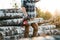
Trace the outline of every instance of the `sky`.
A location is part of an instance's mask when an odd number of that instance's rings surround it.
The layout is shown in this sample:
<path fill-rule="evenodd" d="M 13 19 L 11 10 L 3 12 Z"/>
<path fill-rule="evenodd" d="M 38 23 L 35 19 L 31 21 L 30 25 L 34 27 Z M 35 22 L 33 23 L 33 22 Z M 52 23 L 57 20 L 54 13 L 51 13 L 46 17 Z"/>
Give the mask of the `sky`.
<path fill-rule="evenodd" d="M 19 5 L 19 9 L 21 5 L 21 0 L 14 0 L 16 1 L 12 0 L 0 0 L 0 9 L 5 9 L 12 8 L 15 2 Z"/>
<path fill-rule="evenodd" d="M 40 0 L 40 1 L 36 3 L 36 7 L 39 7 L 42 11 L 46 11 L 47 10 L 51 12 L 52 13 L 54 13 L 55 10 L 59 10 L 58 11 L 60 10 L 60 6 L 59 3 L 60 5 L 60 0 Z M 0 9 L 5 9 L 12 8 L 13 7 L 13 3 L 15 3 L 15 2 L 19 5 L 18 8 L 21 8 L 21 0 L 14 0 L 16 1 L 12 0 L 0 0 Z"/>
<path fill-rule="evenodd" d="M 60 0 L 41 0 L 41 1 L 37 3 L 37 6 L 41 8 L 39 9 L 42 9 L 44 11 L 48 10 L 52 13 L 54 13 L 55 10 L 59 10 L 58 11 L 60 10 Z"/>

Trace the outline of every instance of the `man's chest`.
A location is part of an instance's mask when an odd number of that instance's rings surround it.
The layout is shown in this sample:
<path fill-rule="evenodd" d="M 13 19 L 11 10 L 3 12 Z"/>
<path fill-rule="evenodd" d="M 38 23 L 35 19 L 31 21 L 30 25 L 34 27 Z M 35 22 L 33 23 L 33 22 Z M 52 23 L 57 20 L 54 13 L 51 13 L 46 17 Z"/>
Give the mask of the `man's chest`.
<path fill-rule="evenodd" d="M 35 6 L 35 3 L 32 1 L 25 1 L 25 5 L 30 6 Z"/>
<path fill-rule="evenodd" d="M 26 5 L 29 6 L 35 6 L 35 3 L 27 2 L 26 1 Z"/>

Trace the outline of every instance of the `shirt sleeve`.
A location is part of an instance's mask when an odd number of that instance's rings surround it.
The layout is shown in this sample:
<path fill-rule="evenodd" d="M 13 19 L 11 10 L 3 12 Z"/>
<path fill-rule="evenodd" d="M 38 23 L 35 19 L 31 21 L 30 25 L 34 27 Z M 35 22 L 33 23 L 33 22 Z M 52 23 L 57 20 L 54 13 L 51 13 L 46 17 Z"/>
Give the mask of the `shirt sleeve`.
<path fill-rule="evenodd" d="M 21 0 L 21 7 L 25 7 L 25 1 L 23 0 Z"/>

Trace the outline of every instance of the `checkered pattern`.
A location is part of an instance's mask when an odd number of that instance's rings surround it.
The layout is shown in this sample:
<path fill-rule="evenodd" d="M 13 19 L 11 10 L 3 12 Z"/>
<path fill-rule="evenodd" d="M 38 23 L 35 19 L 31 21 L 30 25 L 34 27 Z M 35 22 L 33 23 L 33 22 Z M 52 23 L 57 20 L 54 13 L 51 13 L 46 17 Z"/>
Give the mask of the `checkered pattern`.
<path fill-rule="evenodd" d="M 31 18 L 35 18 L 37 14 L 36 15 L 35 8 L 35 0 L 21 0 L 22 7 L 25 7 L 26 8 L 26 12 L 27 12 L 29 17 Z"/>
<path fill-rule="evenodd" d="M 25 7 L 27 12 L 34 12 L 35 10 L 35 0 L 22 0 L 22 6 Z"/>

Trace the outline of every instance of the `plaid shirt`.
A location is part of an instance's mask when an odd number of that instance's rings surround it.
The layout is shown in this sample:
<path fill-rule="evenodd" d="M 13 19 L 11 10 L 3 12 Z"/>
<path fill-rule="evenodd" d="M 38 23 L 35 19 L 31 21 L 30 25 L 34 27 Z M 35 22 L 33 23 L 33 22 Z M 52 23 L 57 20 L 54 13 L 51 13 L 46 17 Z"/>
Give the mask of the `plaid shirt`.
<path fill-rule="evenodd" d="M 25 7 L 27 12 L 34 12 L 35 10 L 35 0 L 22 0 L 22 6 Z"/>

